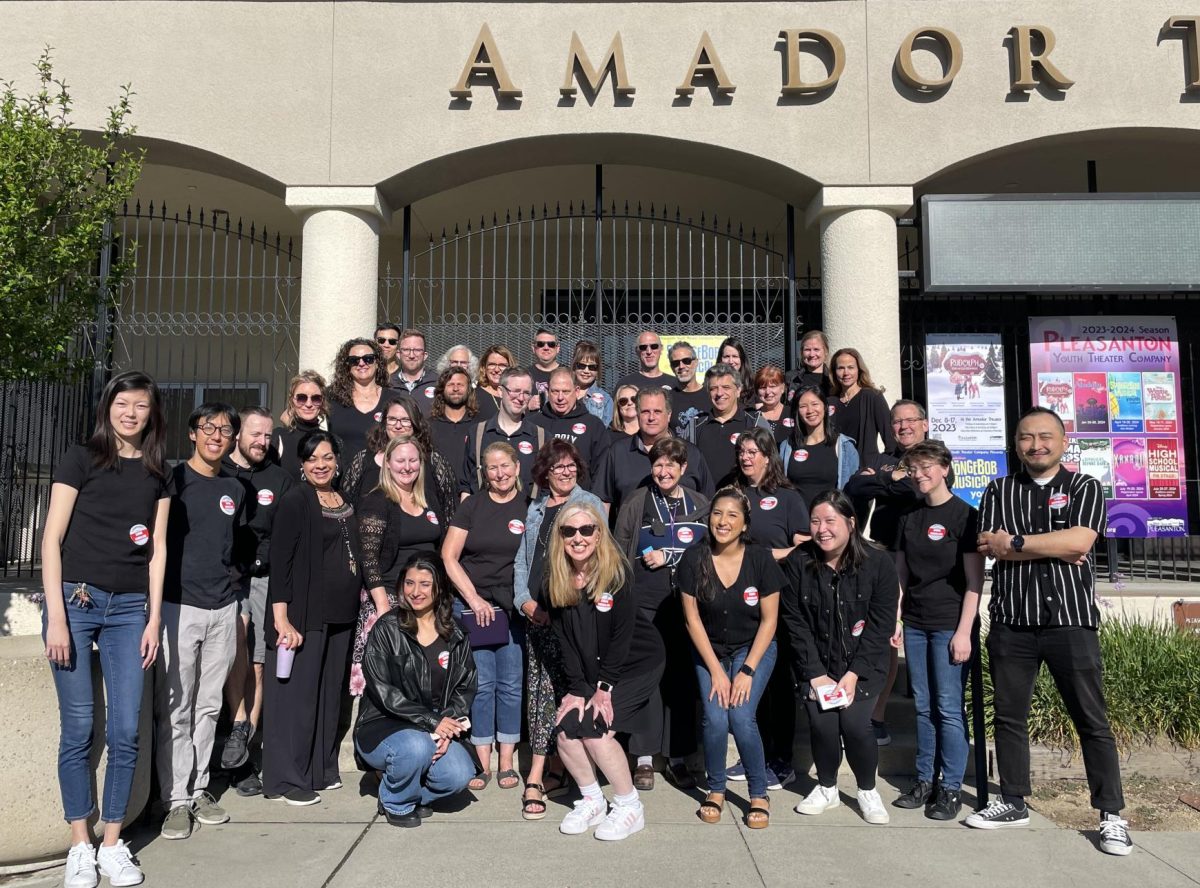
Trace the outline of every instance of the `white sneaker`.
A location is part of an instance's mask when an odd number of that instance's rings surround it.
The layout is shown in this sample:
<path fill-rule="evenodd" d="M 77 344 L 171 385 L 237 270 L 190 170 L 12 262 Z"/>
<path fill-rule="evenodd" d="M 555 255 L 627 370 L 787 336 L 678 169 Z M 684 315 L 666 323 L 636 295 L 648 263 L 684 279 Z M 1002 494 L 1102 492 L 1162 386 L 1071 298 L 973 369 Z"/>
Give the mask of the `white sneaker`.
<path fill-rule="evenodd" d="M 857 796 L 860 811 L 865 821 L 870 824 L 882 825 L 890 823 L 890 817 L 877 790 L 866 790 L 858 789 Z"/>
<path fill-rule="evenodd" d="M 113 888 L 124 888 L 141 884 L 144 880 L 144 875 L 133 859 L 132 854 L 124 840 L 120 840 L 113 846 L 101 846 L 97 855 L 98 866 L 101 873 L 108 878 Z"/>
<path fill-rule="evenodd" d="M 575 801 L 573 809 L 564 816 L 559 828 L 561 833 L 571 835 L 584 834 L 588 829 L 600 825 L 605 819 L 608 807 L 606 799 L 602 796 L 596 799 L 589 799 L 585 798 Z"/>
<path fill-rule="evenodd" d="M 99 882 L 99 876 L 97 871 L 95 850 L 89 843 L 81 842 L 71 847 L 68 853 L 64 876 L 64 888 L 95 888 Z"/>
<path fill-rule="evenodd" d="M 837 787 L 824 787 L 818 784 L 807 797 L 795 806 L 794 810 L 798 813 L 808 815 L 818 815 L 840 805 L 840 797 Z"/>
<path fill-rule="evenodd" d="M 607 841 L 620 841 L 643 829 L 645 825 L 644 814 L 644 806 L 639 800 L 631 804 L 614 804 L 607 816 L 595 831 L 595 838 Z"/>

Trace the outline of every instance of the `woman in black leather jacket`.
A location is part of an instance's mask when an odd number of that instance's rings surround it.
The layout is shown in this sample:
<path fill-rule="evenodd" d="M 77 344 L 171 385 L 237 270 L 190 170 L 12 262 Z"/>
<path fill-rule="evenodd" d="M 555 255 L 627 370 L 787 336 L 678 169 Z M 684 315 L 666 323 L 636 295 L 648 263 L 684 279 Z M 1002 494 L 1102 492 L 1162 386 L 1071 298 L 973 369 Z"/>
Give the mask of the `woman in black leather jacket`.
<path fill-rule="evenodd" d="M 442 570 L 432 554 L 417 553 L 409 559 L 403 572 L 398 605 L 377 619 L 366 642 L 362 665 L 365 687 L 355 731 L 356 750 L 367 765 L 383 772 L 379 790 L 380 810 L 393 826 L 418 827 L 433 801 L 461 792 L 476 772 L 476 764 L 464 744 L 454 741 L 468 739 L 470 708 L 476 692 L 476 669 L 468 640 L 453 619 L 453 596 Z"/>

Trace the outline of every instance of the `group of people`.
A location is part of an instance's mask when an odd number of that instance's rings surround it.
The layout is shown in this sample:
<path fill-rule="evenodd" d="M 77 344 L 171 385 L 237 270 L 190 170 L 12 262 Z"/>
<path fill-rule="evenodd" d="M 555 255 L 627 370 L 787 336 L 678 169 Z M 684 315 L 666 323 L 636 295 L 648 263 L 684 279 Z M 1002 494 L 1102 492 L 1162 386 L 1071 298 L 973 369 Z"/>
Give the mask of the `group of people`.
<path fill-rule="evenodd" d="M 801 368 L 754 367 L 743 345 L 729 338 L 702 377 L 691 344 L 665 344 L 653 330 L 637 336 L 637 369 L 605 392 L 600 348 L 581 341 L 563 366 L 556 334 L 539 329 L 528 369 L 500 344 L 479 355 L 456 345 L 430 367 L 422 332 L 386 324 L 338 349 L 331 382 L 309 369 L 292 378 L 280 425 L 265 408 L 203 403 L 188 419 L 191 457 L 169 467 L 161 394 L 141 371 L 115 375 L 103 391 L 92 438 L 67 452 L 55 474 L 43 545 L 44 633 L 62 711 L 59 781 L 72 839 L 66 885 L 138 885 L 143 877 L 120 835 L 138 750 L 137 725 L 144 673 L 155 668 L 156 762 L 168 840 L 229 818 L 207 787 L 223 703 L 233 725 L 219 753 L 222 768 L 245 772 L 236 790 L 303 807 L 342 785 L 338 754 L 346 693 L 360 697 L 352 741 L 360 766 L 379 774 L 379 813 L 395 826 L 418 827 L 438 799 L 466 790 L 521 788 L 515 750 L 524 738 L 532 754 L 519 805 L 524 819 L 544 819 L 551 798 L 578 793 L 559 830 L 619 841 L 645 828 L 642 794 L 661 776 L 684 790 L 698 785 L 687 759 L 703 750 L 705 795 L 696 814 L 707 824 L 723 819 L 728 781 L 746 781 L 748 827 L 770 824 L 770 793 L 792 782 L 798 708 L 804 710 L 818 783 L 794 810 L 811 817 L 840 804 L 836 775 L 844 752 L 856 780 L 858 810 L 873 825 L 890 820 L 876 786 L 879 745 L 890 741 L 883 714 L 903 646 L 917 711 L 917 780 L 894 804 L 939 820 L 958 817 L 969 743 L 963 696 L 987 557 L 995 559 L 989 636 L 1001 796 L 965 823 L 988 829 L 1028 823 L 1028 708 L 1038 664 L 1048 663 L 1078 728 L 1106 852 L 1129 853 L 1116 751 L 1102 701 L 1091 547 L 1104 526 L 1104 495 L 1095 480 L 1059 465 L 1067 441 L 1060 419 L 1033 407 L 1016 426 L 1021 471 L 989 485 L 978 512 L 953 494 L 952 453 L 928 434 L 925 410 L 912 399 L 887 404 L 856 349 L 833 350 L 820 330 L 803 335 Z M 93 720 L 90 659 L 95 644 L 106 679 L 108 759 L 98 851 L 87 826 L 94 809 L 88 759 Z M 730 733 L 740 760 L 725 761 Z"/>

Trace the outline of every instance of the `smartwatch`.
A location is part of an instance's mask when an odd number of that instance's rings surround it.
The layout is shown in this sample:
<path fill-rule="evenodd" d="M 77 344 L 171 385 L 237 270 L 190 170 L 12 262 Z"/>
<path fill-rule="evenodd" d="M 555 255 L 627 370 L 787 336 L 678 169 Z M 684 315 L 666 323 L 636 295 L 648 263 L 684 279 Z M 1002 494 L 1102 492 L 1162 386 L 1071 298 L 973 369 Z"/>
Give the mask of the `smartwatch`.
<path fill-rule="evenodd" d="M 743 663 L 739 669 L 739 673 L 749 676 L 753 677 L 755 673 L 755 669 L 747 664 Z"/>
<path fill-rule="evenodd" d="M 1019 534 L 1017 534 L 1012 537 L 1011 542 L 1012 549 L 1017 552 L 1023 551 L 1025 540 L 1023 536 Z"/>
<path fill-rule="evenodd" d="M 596 684 L 597 690 L 609 693 L 611 693 L 614 687 L 612 683 L 600 679 Z"/>

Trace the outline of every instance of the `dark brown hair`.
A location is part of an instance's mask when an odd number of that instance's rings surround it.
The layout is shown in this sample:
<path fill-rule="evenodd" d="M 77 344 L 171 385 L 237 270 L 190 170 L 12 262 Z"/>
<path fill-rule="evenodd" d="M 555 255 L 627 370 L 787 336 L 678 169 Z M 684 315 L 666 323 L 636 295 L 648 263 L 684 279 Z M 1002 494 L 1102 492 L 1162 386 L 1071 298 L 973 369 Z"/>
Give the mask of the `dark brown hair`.
<path fill-rule="evenodd" d="M 117 396 L 125 392 L 144 390 L 149 394 L 150 408 L 140 444 L 143 465 L 150 474 L 160 479 L 166 479 L 165 455 L 166 421 L 158 386 L 149 375 L 141 371 L 126 371 L 115 376 L 106 384 L 100 396 L 93 433 L 87 442 L 86 447 L 96 467 L 106 469 L 120 469 L 117 437 L 110 420 L 111 407 Z"/>
<path fill-rule="evenodd" d="M 416 615 L 403 594 L 403 581 L 410 570 L 421 570 L 429 572 L 433 578 L 433 608 L 436 631 L 443 640 L 449 639 L 454 633 L 456 626 L 453 613 L 454 599 L 450 591 L 450 585 L 441 560 L 433 550 L 413 553 L 405 564 L 401 572 L 396 591 L 398 601 L 396 609 L 400 628 L 410 635 L 416 636 Z"/>

